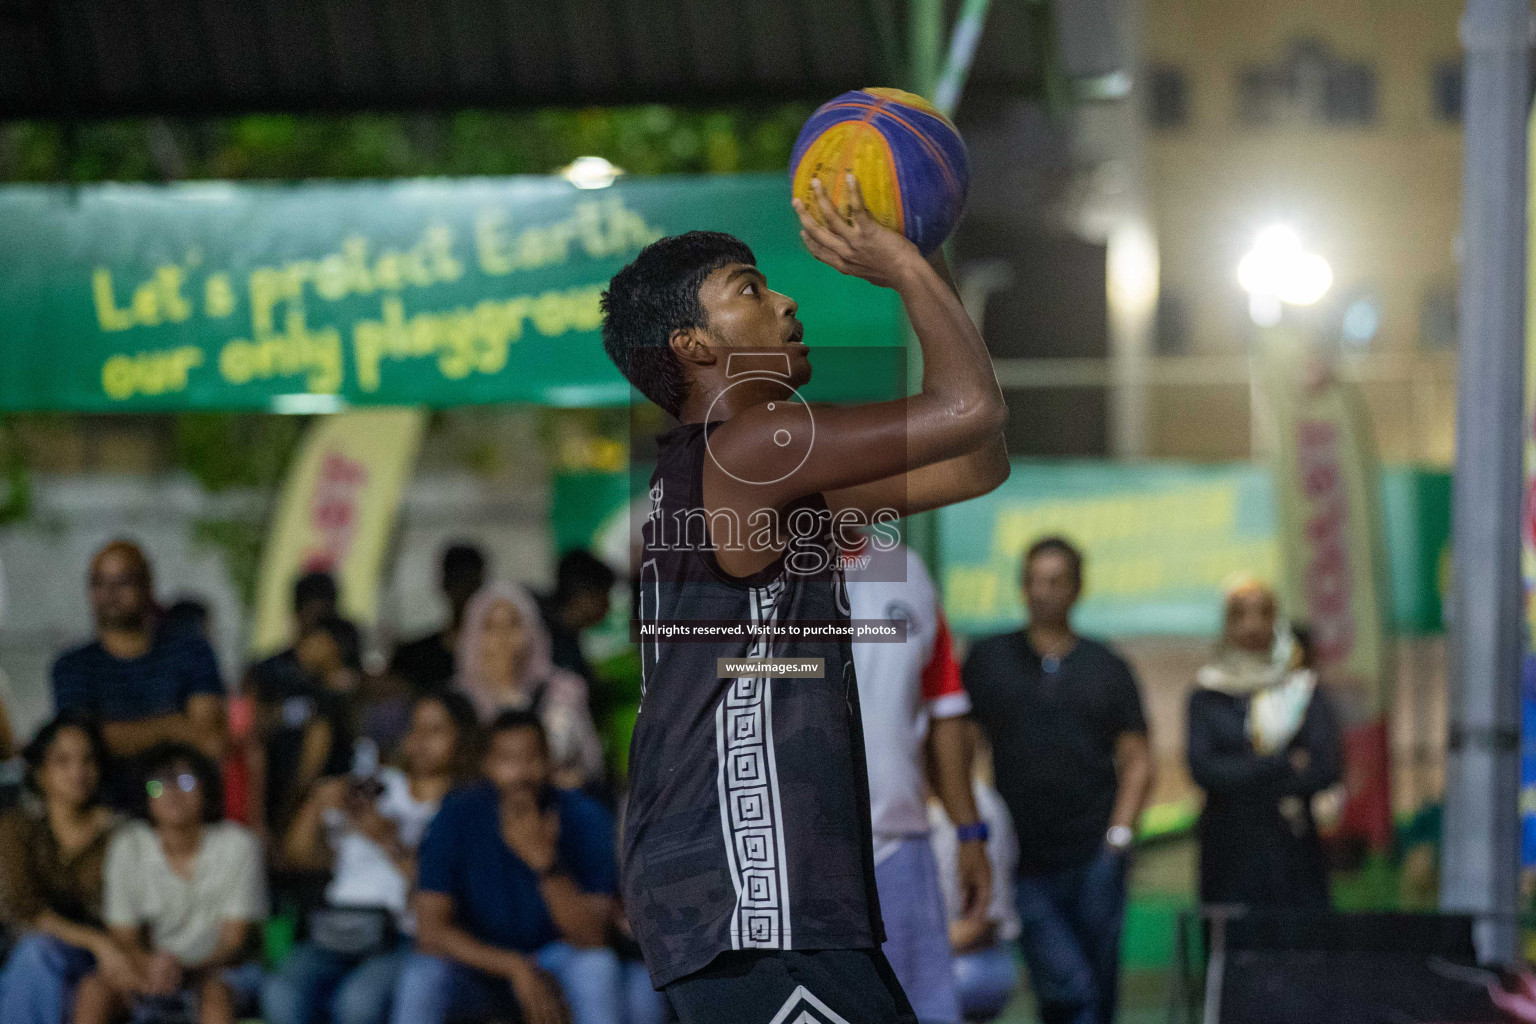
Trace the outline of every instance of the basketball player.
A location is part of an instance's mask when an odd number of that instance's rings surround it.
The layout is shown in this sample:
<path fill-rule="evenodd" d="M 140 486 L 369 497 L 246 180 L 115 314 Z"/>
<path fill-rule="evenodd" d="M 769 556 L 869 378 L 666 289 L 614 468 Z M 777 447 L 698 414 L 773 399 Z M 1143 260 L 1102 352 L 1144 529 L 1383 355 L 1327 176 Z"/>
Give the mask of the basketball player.
<path fill-rule="evenodd" d="M 848 620 L 834 529 L 930 509 L 988 492 L 1008 474 L 1001 432 L 1007 413 L 983 342 L 945 277 L 940 257 L 927 262 L 909 240 L 872 220 L 851 174 L 849 207 L 840 213 L 817 187 L 818 217 L 796 202 L 804 242 L 815 257 L 842 272 L 898 291 L 925 356 L 922 391 L 911 398 L 851 407 L 809 407 L 796 391 L 811 378 L 811 362 L 794 300 L 770 289 L 748 246 L 728 235 L 698 231 L 657 241 L 614 277 L 604 297 L 604 348 L 633 385 L 682 424 L 660 436 L 638 575 L 644 697 L 631 751 L 623 872 L 624 905 L 656 987 L 665 990 L 683 1024 L 887 1024 L 915 1019 L 879 948 L 883 938 L 872 861 L 868 786 L 849 637 L 766 634 L 764 628 Z M 729 661 L 767 657 L 791 659 L 803 671 L 794 677 Z"/>

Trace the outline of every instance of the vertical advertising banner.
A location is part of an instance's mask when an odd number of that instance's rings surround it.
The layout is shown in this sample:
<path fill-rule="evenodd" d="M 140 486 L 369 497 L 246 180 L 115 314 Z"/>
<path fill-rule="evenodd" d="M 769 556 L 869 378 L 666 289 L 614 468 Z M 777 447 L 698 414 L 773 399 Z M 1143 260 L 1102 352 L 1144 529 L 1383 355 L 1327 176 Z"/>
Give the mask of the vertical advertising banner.
<path fill-rule="evenodd" d="M 300 575 L 317 569 L 333 573 L 340 587 L 342 614 L 363 626 L 375 622 L 381 572 L 403 491 L 412 471 L 425 424 L 425 412 L 407 408 L 384 408 L 343 412 L 317 419 L 309 428 L 285 480 L 271 524 L 258 576 L 255 620 L 251 641 L 252 653 L 265 654 L 281 648 L 291 639 L 292 587 Z"/>
<path fill-rule="evenodd" d="M 1330 359 L 1293 336 L 1275 332 L 1263 349 L 1264 378 L 1275 431 L 1274 459 L 1275 495 L 1280 544 L 1280 587 L 1287 612 L 1297 624 L 1309 628 L 1314 664 L 1339 708 L 1345 732 L 1347 796 L 1341 826 L 1346 833 L 1363 837 L 1380 850 L 1392 840 L 1387 716 L 1390 705 L 1390 652 L 1386 633 L 1387 584 L 1377 491 L 1378 470 L 1368 423 L 1357 390 L 1337 377 Z"/>
<path fill-rule="evenodd" d="M 1527 258 L 1526 342 L 1524 414 L 1524 478 L 1521 537 L 1522 541 L 1521 569 L 1525 627 L 1521 679 L 1521 708 L 1522 712 L 1520 808 L 1522 825 L 1521 862 L 1525 868 L 1536 867 L 1536 599 L 1536 506 L 1536 261 Z M 1536 252 L 1536 219 L 1528 218 L 1527 253 Z M 1536 203 L 1536 162 L 1528 168 L 1528 199 Z M 1533 112 L 1527 139 L 1536 143 L 1536 112 Z"/>

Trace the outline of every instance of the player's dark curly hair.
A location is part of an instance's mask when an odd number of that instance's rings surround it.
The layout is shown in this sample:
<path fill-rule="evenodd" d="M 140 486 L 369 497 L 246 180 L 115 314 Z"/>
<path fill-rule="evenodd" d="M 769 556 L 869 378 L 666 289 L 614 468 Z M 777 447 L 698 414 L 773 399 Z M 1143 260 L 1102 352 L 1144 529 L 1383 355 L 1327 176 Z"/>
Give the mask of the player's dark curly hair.
<path fill-rule="evenodd" d="M 613 277 L 602 298 L 604 347 L 611 360 L 637 390 L 672 415 L 678 416 L 688 388 L 688 378 L 681 364 L 668 345 L 673 331 L 707 326 L 706 313 L 699 299 L 699 288 L 711 272 L 731 263 L 757 264 L 750 247 L 728 233 L 696 231 L 661 239 L 644 248 L 632 262 Z"/>

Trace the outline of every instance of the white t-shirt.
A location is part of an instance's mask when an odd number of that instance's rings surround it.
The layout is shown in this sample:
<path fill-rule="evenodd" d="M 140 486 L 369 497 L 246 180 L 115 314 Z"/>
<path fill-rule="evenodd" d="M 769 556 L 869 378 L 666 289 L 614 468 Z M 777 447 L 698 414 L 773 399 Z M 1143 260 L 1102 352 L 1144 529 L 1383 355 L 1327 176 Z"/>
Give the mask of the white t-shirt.
<path fill-rule="evenodd" d="M 215 951 L 221 925 L 227 921 L 260 922 L 266 915 L 265 877 L 259 844 L 252 834 L 232 821 L 205 825 L 189 879 L 174 872 L 165 857 L 156 833 L 148 823 L 135 820 L 121 827 L 110 843 L 105 864 L 104 922 L 111 927 L 148 927 L 152 949 L 172 954 L 185 966 L 199 966 Z"/>
<path fill-rule="evenodd" d="M 328 809 L 323 818 L 328 843 L 335 854 L 332 879 L 325 892 L 326 903 L 340 907 L 384 907 L 393 913 L 401 930 L 409 934 L 414 932 L 414 923 L 407 915 L 411 881 L 404 877 L 384 849 L 353 827 L 342 810 Z M 384 788 L 375 805 L 380 815 L 396 824 L 400 841 L 405 848 L 415 851 L 438 808 L 438 801 L 416 801 L 411 794 L 408 778 L 399 770 L 387 767 L 377 774 Z"/>
<path fill-rule="evenodd" d="M 903 838 L 926 834 L 928 826 L 923 748 L 931 719 L 955 717 L 969 713 L 970 701 L 962 686 L 949 635 L 938 606 L 935 588 L 919 556 L 904 546 L 882 553 L 869 543 L 846 564 L 851 619 L 906 620 L 908 634 L 904 643 L 855 642 L 852 646 L 859 691 L 869 780 L 875 859 L 877 863 L 889 856 Z M 857 559 L 867 554 L 869 560 L 861 565 Z"/>
<path fill-rule="evenodd" d="M 992 871 L 992 897 L 988 918 L 998 926 L 998 939 L 1005 942 L 1017 939 L 1022 931 L 1015 900 L 1015 891 L 1019 857 L 1017 839 L 1007 807 L 995 789 L 978 780 L 973 782 L 973 791 L 980 818 L 988 825 L 989 835 L 987 849 Z M 958 844 L 954 828 L 940 803 L 936 800 L 929 803 L 930 838 L 949 920 L 956 920 L 962 912 L 957 880 Z"/>

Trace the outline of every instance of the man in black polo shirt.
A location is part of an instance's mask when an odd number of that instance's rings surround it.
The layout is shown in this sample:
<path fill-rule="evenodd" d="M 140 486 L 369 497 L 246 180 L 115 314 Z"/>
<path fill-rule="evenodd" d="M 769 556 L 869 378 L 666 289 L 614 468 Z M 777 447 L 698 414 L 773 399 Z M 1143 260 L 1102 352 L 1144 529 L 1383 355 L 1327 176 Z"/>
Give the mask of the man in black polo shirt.
<path fill-rule="evenodd" d="M 1024 557 L 1023 592 L 1030 619 L 1025 629 L 984 639 L 973 648 L 962 673 L 976 719 L 992 743 L 997 786 L 1015 822 L 1020 848 L 1019 908 L 1023 927 L 1021 943 L 1044 1024 L 1107 1024 L 1114 1018 L 1128 855 L 1135 824 L 1152 784 L 1153 766 L 1138 685 L 1127 664 L 1105 645 L 1075 634 L 1070 627 L 1070 611 L 1082 589 L 1082 556 L 1068 541 L 1053 537 L 1036 542 Z"/>

